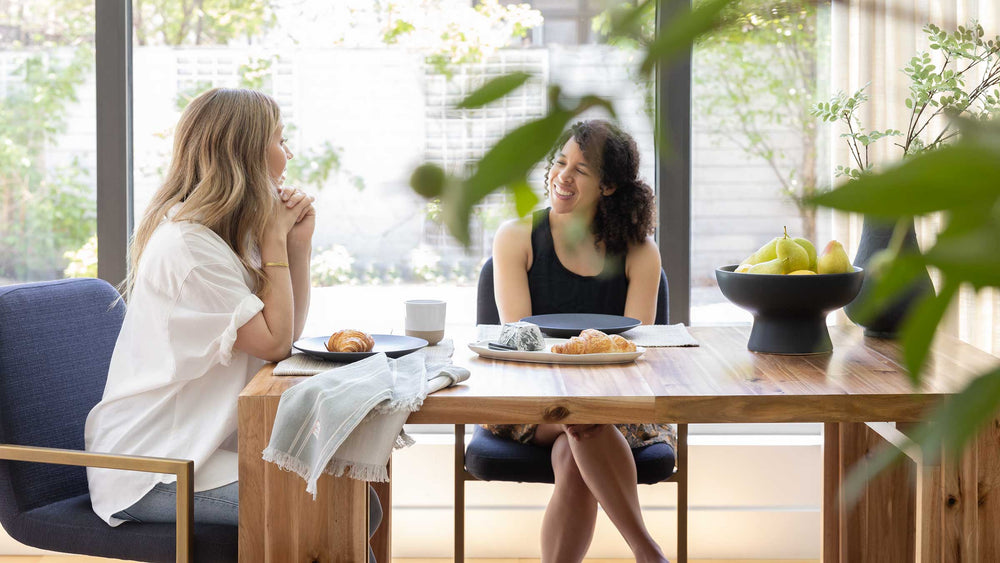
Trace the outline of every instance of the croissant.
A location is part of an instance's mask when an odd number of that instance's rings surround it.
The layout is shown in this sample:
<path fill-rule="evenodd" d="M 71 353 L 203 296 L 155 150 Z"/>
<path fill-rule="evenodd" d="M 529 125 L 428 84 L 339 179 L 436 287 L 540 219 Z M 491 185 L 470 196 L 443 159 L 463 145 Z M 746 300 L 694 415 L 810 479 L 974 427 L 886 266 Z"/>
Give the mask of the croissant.
<path fill-rule="evenodd" d="M 605 353 L 626 352 L 635 351 L 635 345 L 619 335 L 610 336 L 596 329 L 586 329 L 577 336 L 572 338 L 564 344 L 557 344 L 552 347 L 552 352 L 562 354 L 584 354 Z"/>
<path fill-rule="evenodd" d="M 366 333 L 358 330 L 347 329 L 335 332 L 331 335 L 326 345 L 327 349 L 332 352 L 368 352 L 372 350 L 374 346 L 374 341 L 372 337 Z"/>
<path fill-rule="evenodd" d="M 619 335 L 609 335 L 616 352 L 636 352 L 636 345 L 632 342 Z"/>

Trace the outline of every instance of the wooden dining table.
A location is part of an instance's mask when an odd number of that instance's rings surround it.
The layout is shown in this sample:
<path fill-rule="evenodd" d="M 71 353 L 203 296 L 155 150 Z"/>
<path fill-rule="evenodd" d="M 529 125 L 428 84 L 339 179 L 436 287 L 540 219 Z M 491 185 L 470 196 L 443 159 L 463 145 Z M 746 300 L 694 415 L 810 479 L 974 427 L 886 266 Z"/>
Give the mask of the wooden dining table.
<path fill-rule="evenodd" d="M 906 374 L 899 342 L 867 337 L 855 326 L 830 327 L 834 352 L 816 355 L 776 355 L 752 353 L 746 349 L 749 326 L 688 328 L 701 346 L 650 348 L 634 363 L 608 365 L 568 365 L 536 364 L 480 358 L 466 348 L 467 339 L 455 337 L 454 363 L 470 368 L 470 380 L 427 397 L 421 409 L 409 416 L 409 424 L 502 423 L 737 423 L 824 422 L 822 559 L 827 562 L 1000 561 L 1000 535 L 994 532 L 1000 520 L 1000 419 L 996 415 L 958 458 L 934 456 L 909 448 L 907 460 L 870 482 L 858 500 L 847 503 L 840 486 L 850 468 L 868 463 L 875 451 L 899 443 L 931 409 L 961 389 L 978 374 L 997 367 L 1000 359 L 943 333 L 935 339 L 921 384 L 915 388 Z M 315 502 L 298 476 L 263 461 L 260 454 L 268 441 L 281 393 L 307 378 L 272 375 L 273 364 L 263 368 L 244 389 L 238 402 L 240 485 L 239 543 L 240 561 L 365 561 L 367 557 L 367 484 L 345 478 L 322 477 Z M 381 561 L 389 561 L 390 518 L 373 541 Z M 388 486 L 379 488 L 384 508 L 391 506 Z"/>

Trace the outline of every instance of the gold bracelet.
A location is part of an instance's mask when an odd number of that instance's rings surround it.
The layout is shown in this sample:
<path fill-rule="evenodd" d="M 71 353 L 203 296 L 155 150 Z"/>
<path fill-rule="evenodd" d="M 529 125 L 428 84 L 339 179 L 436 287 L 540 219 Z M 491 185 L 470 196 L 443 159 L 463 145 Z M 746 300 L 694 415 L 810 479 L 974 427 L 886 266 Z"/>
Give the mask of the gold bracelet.
<path fill-rule="evenodd" d="M 265 262 L 262 267 L 283 267 L 288 268 L 289 264 L 286 262 Z"/>

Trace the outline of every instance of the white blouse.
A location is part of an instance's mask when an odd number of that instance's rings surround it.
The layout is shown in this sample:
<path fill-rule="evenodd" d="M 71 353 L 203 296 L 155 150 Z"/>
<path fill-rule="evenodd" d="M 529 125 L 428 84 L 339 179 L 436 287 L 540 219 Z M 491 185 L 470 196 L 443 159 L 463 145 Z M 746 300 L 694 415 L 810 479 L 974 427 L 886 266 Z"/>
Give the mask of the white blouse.
<path fill-rule="evenodd" d="M 238 480 L 235 434 L 237 427 L 237 401 L 240 391 L 264 362 L 233 348 L 238 329 L 263 309 L 263 302 L 253 293 L 248 272 L 228 245 L 209 228 L 193 222 L 173 222 L 174 209 L 154 232 L 143 251 L 132 295 L 115 347 L 102 400 L 89 413 L 84 430 L 87 451 L 187 459 L 194 460 L 194 491 L 209 490 Z M 176 476 L 140 472 L 87 468 L 93 510 L 113 527 L 123 522 L 111 515 L 136 503 L 158 483 L 175 482 Z"/>

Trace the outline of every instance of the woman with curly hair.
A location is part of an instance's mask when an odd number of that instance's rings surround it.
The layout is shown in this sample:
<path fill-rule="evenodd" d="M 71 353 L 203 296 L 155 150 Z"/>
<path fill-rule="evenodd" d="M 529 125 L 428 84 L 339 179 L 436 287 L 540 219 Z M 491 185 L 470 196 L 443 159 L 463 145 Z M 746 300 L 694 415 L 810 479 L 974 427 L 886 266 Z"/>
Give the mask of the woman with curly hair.
<path fill-rule="evenodd" d="M 651 188 L 638 177 L 639 155 L 635 140 L 614 125 L 601 119 L 576 123 L 560 138 L 549 156 L 546 184 L 550 207 L 534 213 L 531 222 L 515 220 L 502 224 L 495 237 L 493 250 L 495 294 L 501 322 L 514 322 L 526 316 L 555 313 L 597 313 L 629 316 L 651 325 L 654 321 L 661 268 L 658 248 L 651 237 L 654 223 L 654 197 Z M 670 426 L 649 424 L 613 425 L 541 425 L 491 425 L 486 428 L 501 437 L 552 448 L 551 458 L 555 476 L 555 489 L 542 523 L 542 562 L 582 561 L 593 536 L 599 502 L 640 562 L 667 561 L 645 526 L 639 506 L 635 466 L 631 449 L 659 442 L 675 443 Z"/>

